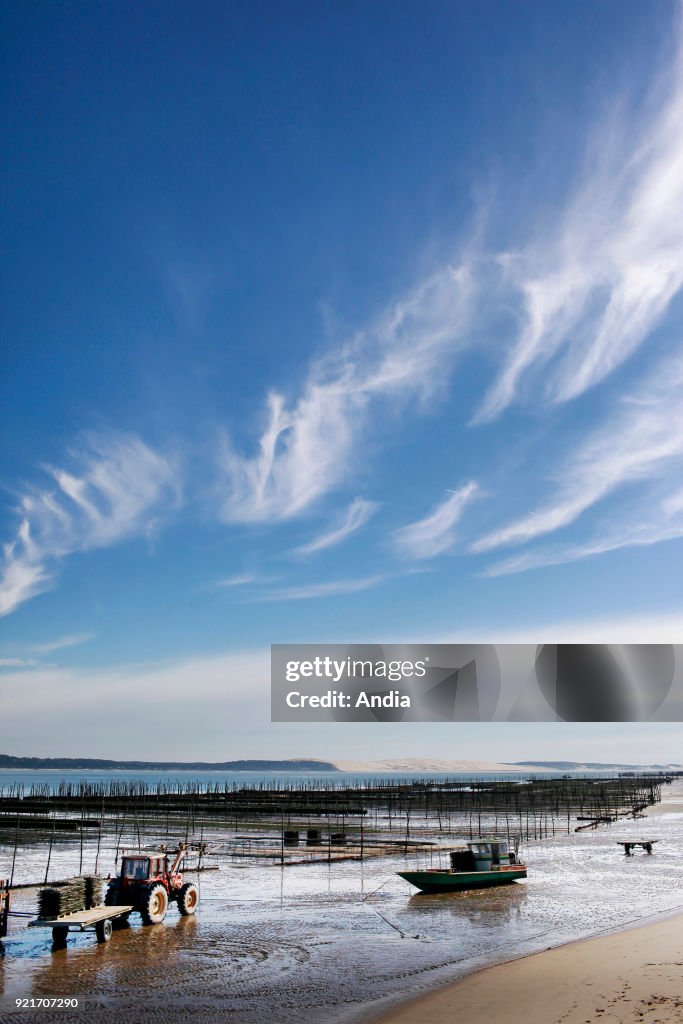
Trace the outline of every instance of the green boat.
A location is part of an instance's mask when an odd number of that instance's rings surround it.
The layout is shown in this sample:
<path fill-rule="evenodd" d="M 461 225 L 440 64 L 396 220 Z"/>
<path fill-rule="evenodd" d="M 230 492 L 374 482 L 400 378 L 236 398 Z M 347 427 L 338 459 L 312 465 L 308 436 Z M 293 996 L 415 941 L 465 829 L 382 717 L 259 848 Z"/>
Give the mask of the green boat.
<path fill-rule="evenodd" d="M 451 852 L 451 870 L 441 868 L 413 871 L 397 872 L 400 876 L 425 893 L 461 891 L 505 885 L 527 877 L 527 866 L 517 861 L 516 854 L 510 851 L 507 840 L 487 839 L 481 839 L 467 843 L 466 847 Z"/>

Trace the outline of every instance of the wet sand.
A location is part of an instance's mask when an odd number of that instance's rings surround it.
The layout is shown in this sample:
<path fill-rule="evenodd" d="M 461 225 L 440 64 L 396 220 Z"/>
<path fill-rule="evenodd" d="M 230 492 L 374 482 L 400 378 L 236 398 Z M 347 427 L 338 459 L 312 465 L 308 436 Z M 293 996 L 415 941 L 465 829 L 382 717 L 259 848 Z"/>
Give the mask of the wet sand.
<path fill-rule="evenodd" d="M 607 936 L 576 942 L 482 971 L 409 1002 L 375 1019 L 378 1024 L 449 1024 L 457 1020 L 499 1020 L 511 1024 L 594 1024 L 597 1020 L 610 1024 L 679 1024 L 683 1019 L 683 914 L 672 918 Z"/>

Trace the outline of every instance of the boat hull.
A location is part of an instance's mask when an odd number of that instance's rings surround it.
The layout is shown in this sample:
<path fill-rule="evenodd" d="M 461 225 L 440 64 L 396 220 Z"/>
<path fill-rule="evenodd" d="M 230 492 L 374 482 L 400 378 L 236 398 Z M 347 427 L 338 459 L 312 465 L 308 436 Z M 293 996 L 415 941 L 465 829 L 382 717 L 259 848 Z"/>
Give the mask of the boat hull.
<path fill-rule="evenodd" d="M 518 866 L 488 871 L 456 872 L 435 870 L 398 872 L 400 876 L 425 893 L 440 892 L 463 891 L 505 885 L 527 877 L 526 866 Z"/>

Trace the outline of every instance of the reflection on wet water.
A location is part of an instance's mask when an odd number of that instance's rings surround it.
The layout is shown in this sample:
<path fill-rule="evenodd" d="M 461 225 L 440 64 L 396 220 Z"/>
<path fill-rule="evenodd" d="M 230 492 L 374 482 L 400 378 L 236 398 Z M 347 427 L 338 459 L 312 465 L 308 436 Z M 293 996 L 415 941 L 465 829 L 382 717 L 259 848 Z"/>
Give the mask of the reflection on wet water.
<path fill-rule="evenodd" d="M 567 835 L 528 845 L 524 851 L 530 874 L 526 882 L 468 893 L 421 896 L 394 873 L 406 864 L 404 857 L 327 865 L 223 867 L 220 872 L 200 875 L 201 903 L 197 918 L 181 919 L 173 909 L 163 926 L 142 928 L 134 916 L 131 927 L 115 933 L 111 942 L 99 947 L 91 933 L 72 937 L 67 949 L 52 953 L 50 931 L 27 929 L 22 919 L 13 919 L 0 969 L 5 998 L 2 1015 L 10 1020 L 51 1022 L 95 1016 L 106 1024 L 196 1022 L 200 1024 L 312 1024 L 321 1020 L 363 1021 L 368 1015 L 367 1003 L 461 975 L 478 966 L 620 925 L 683 904 L 683 812 L 664 814 L 674 800 L 683 800 L 683 782 L 664 789 L 665 805 L 653 808 L 647 821 L 620 822 L 598 832 Z M 17 996 L 78 995 L 83 1012 L 13 1010 Z M 624 857 L 616 840 L 646 833 L 660 839 L 653 856 Z M 25 871 L 44 870 L 44 850 L 32 850 Z M 75 870 L 67 861 L 76 854 L 67 849 L 56 852 L 60 868 Z M 31 909 L 35 896 L 19 896 L 16 909 Z M 0 868 L 4 867 L 7 851 L 0 851 Z"/>

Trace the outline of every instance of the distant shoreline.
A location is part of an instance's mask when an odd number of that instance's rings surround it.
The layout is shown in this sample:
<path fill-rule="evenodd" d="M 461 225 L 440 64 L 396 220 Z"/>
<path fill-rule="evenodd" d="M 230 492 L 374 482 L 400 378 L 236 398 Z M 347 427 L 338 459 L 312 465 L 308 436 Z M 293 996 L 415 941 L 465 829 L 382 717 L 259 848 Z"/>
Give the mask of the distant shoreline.
<path fill-rule="evenodd" d="M 121 771 L 137 772 L 144 771 L 196 771 L 219 772 L 249 771 L 326 772 L 336 773 L 340 770 L 331 762 L 301 759 L 280 761 L 268 759 L 240 760 L 214 763 L 208 762 L 153 762 L 82 758 L 56 758 L 18 757 L 7 755 L 0 755 L 0 771 L 32 770 Z"/>
<path fill-rule="evenodd" d="M 390 759 L 374 761 L 322 760 L 314 758 L 268 759 L 241 759 L 219 762 L 191 761 L 150 761 L 96 758 L 40 757 L 0 754 L 0 772 L 23 770 L 49 771 L 159 772 L 203 772 L 320 773 L 329 774 L 362 773 L 396 775 L 417 774 L 469 774 L 474 775 L 542 773 L 578 773 L 635 771 L 660 773 L 681 772 L 683 765 L 665 764 L 640 765 L 616 763 L 553 761 L 501 762 L 457 760 L 449 761 L 425 758 Z"/>

